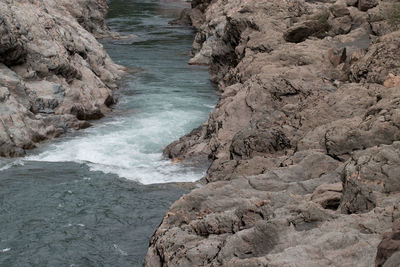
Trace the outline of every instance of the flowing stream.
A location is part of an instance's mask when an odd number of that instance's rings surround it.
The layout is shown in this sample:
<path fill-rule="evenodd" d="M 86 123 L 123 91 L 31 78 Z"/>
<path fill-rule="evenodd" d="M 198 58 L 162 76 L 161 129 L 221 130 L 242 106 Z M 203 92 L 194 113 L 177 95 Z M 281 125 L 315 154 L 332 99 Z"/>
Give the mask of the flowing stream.
<path fill-rule="evenodd" d="M 104 46 L 116 63 L 129 67 L 131 73 L 124 78 L 119 94 L 119 102 L 114 108 L 114 112 L 101 120 L 94 122 L 94 126 L 83 131 L 76 132 L 42 146 L 20 160 L 0 159 L 0 266 L 141 266 L 147 250 L 149 240 L 169 206 L 184 193 L 189 190 L 182 185 L 170 184 L 176 182 L 192 182 L 202 177 L 206 169 L 205 164 L 174 164 L 162 157 L 162 149 L 171 142 L 204 122 L 218 99 L 209 80 L 207 68 L 187 65 L 194 31 L 188 27 L 168 25 L 168 21 L 178 16 L 182 8 L 187 7 L 188 2 L 168 0 L 111 0 L 108 22 L 111 29 L 125 35 L 136 34 L 136 38 L 116 40 L 102 40 Z"/>

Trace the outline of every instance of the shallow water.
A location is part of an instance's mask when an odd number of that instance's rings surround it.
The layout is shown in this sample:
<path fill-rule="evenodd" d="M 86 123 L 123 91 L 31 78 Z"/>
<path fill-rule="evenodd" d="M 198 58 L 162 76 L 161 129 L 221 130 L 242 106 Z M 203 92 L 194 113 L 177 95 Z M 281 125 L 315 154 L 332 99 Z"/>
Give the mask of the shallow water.
<path fill-rule="evenodd" d="M 168 21 L 177 16 L 184 6 L 183 2 L 139 0 L 112 0 L 108 23 L 112 29 L 123 34 L 136 34 L 138 38 L 118 40 L 103 40 L 104 45 L 115 62 L 127 66 L 133 71 L 123 80 L 121 88 L 118 92 L 119 102 L 114 108 L 114 112 L 102 120 L 94 122 L 94 126 L 84 131 L 76 132 L 42 146 L 23 159 L 13 160 L 0 159 L 0 266 L 141 266 L 148 246 L 149 239 L 168 207 L 188 189 L 163 183 L 182 181 L 195 181 L 204 174 L 206 165 L 178 165 L 162 158 L 162 150 L 166 145 L 205 121 L 217 99 L 205 68 L 187 65 L 193 34 L 190 28 L 168 25 Z"/>

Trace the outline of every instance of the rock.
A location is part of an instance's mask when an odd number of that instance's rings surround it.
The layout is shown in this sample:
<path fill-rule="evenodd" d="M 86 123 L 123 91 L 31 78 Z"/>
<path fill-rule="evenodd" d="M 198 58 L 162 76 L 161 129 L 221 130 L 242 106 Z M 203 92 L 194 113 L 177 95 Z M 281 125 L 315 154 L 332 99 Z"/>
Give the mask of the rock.
<path fill-rule="evenodd" d="M 0 112 L 0 156 L 20 156 L 24 154 L 26 149 L 34 148 L 41 141 L 58 136 L 71 128 L 77 129 L 87 127 L 89 123 L 78 120 L 96 119 L 102 117 L 112 102 L 112 90 L 116 88 L 116 81 L 123 73 L 123 68 L 113 63 L 99 42 L 92 35 L 100 36 L 109 35 L 104 18 L 108 8 L 105 0 L 88 0 L 80 1 L 54 0 L 33 1 L 13 0 L 0 2 L 0 89 L 0 99 L 1 103 Z"/>
<path fill-rule="evenodd" d="M 346 0 L 347 7 L 348 6 L 357 6 L 358 4 L 358 0 Z"/>
<path fill-rule="evenodd" d="M 368 21 L 371 27 L 373 33 L 378 36 L 382 36 L 398 30 L 400 29 L 399 20 L 398 16 L 400 9 L 400 3 L 393 1 L 381 1 L 378 6 L 367 11 L 368 17 Z"/>
<path fill-rule="evenodd" d="M 0 19 L 0 33 L 2 37 L 0 41 L 0 62 L 10 66 L 23 63 L 26 59 L 26 55 L 27 53 L 26 48 L 23 43 L 18 33 L 14 33 L 12 29 L 11 23 L 6 16 L 2 16 Z"/>
<path fill-rule="evenodd" d="M 339 207 L 342 196 L 342 192 L 343 188 L 341 183 L 337 183 L 335 184 L 323 184 L 317 187 L 316 189 L 313 193 L 311 199 L 314 202 L 320 204 L 323 208 L 327 209 L 331 209 L 335 210 Z"/>
<path fill-rule="evenodd" d="M 7 87 L 0 87 L 0 102 L 3 102 L 7 100 L 10 95 L 9 91 L 8 91 Z"/>
<path fill-rule="evenodd" d="M 396 87 L 400 87 L 400 76 L 397 76 L 391 73 L 389 73 L 385 81 L 384 82 L 384 86 L 388 88 Z"/>
<path fill-rule="evenodd" d="M 302 23 L 296 24 L 288 29 L 284 36 L 285 40 L 289 42 L 299 43 L 304 41 L 311 36 L 315 37 L 322 38 L 326 36 L 331 27 L 328 22 L 328 18 L 321 14 L 321 18 L 318 20 L 312 20 L 306 21 Z M 328 16 L 330 15 L 325 15 Z"/>
<path fill-rule="evenodd" d="M 173 25 L 175 24 L 182 25 L 190 25 L 195 27 L 199 27 L 203 22 L 204 18 L 202 13 L 199 9 L 195 8 L 196 9 L 184 9 L 181 14 L 180 18 L 170 21 L 169 23 Z"/>
<path fill-rule="evenodd" d="M 367 10 L 372 8 L 378 5 L 378 0 L 358 0 L 358 6 L 359 10 L 363 11 L 367 11 Z"/>
<path fill-rule="evenodd" d="M 354 219 L 357 223 L 342 216 L 335 215 L 331 210 L 323 208 L 319 205 L 305 200 L 295 193 L 288 194 L 286 190 L 271 192 L 253 188 L 252 179 L 239 178 L 231 181 L 214 182 L 196 190 L 178 200 L 171 208 L 150 242 L 151 247 L 145 261 L 145 266 L 178 266 L 192 263 L 222 266 L 236 266 L 243 262 L 251 266 L 260 263 L 276 266 L 287 264 L 293 265 L 295 260 L 298 264 L 306 266 L 328 265 L 333 260 L 342 266 L 351 262 L 343 255 L 350 255 L 358 258 L 358 263 L 367 265 L 374 261 L 375 251 L 379 241 L 379 235 L 374 233 L 368 234 L 361 233 L 359 223 L 372 231 L 383 231 L 373 226 L 378 220 L 385 220 L 385 230 L 391 223 L 391 219 L 381 213 L 372 219 L 356 214 Z M 300 259 L 293 256 L 312 253 L 317 256 L 321 249 L 325 249 L 323 257 L 316 256 L 312 258 L 305 256 Z M 336 190 L 339 186 L 331 186 Z M 367 244 L 372 241 L 372 245 Z"/>
<path fill-rule="evenodd" d="M 290 141 L 284 134 L 278 130 L 271 129 L 267 131 L 260 131 L 249 129 L 250 130 L 245 130 L 238 133 L 234 136 L 230 150 L 232 159 L 238 157 L 244 159 L 253 157 L 259 153 L 263 153 L 276 152 L 290 147 Z"/>
<path fill-rule="evenodd" d="M 400 219 L 399 184 L 400 162 L 400 90 L 392 84 L 399 74 L 398 43 L 400 31 L 393 28 L 376 32 L 373 19 L 383 12 L 389 2 L 379 1 L 378 5 L 363 12 L 354 7 L 359 1 L 290 1 L 264 0 L 256 1 L 224 0 L 194 1 L 194 8 L 202 12 L 202 22 L 196 26 L 197 32 L 194 42 L 192 63 L 209 63 L 210 77 L 218 86 L 221 98 L 206 123 L 168 146 L 164 152 L 166 156 L 179 159 L 203 157 L 211 160 L 211 165 L 202 181 L 202 186 L 183 197 L 173 204 L 151 239 L 145 266 L 188 266 L 192 265 L 221 266 L 374 266 L 379 243 L 386 232 L 399 232 L 392 229 L 393 222 Z M 397 257 L 382 250 L 385 260 L 392 256 L 395 263 Z"/>
<path fill-rule="evenodd" d="M 76 2 L 71 1 L 57 0 L 62 2 L 59 3 L 64 6 L 83 28 L 98 37 L 108 36 L 109 32 L 108 28 L 105 22 L 105 17 L 109 9 L 106 0 L 88 0 Z"/>
<path fill-rule="evenodd" d="M 332 35 L 336 35 L 347 34 L 351 31 L 353 24 L 352 18 L 351 17 L 347 15 L 348 16 L 337 17 L 339 18 L 334 18 L 329 21 L 331 28 L 330 32 L 331 34 Z"/>
<path fill-rule="evenodd" d="M 330 62 L 336 67 L 340 64 L 345 62 L 347 57 L 346 52 L 346 48 L 341 48 L 343 49 L 337 50 L 332 49 L 328 50 L 328 54 Z"/>
<path fill-rule="evenodd" d="M 192 9 L 187 9 L 186 7 L 181 13 L 180 17 L 169 22 L 169 24 L 174 25 L 192 25 L 191 18 L 189 13 L 190 13 Z"/>
<path fill-rule="evenodd" d="M 377 39 L 375 43 L 370 46 L 366 55 L 361 59 L 351 66 L 350 70 L 351 80 L 356 81 L 367 81 L 367 82 L 383 84 L 390 73 L 395 74 L 400 73 L 399 56 L 400 58 L 399 48 L 396 44 L 400 35 L 400 31 L 396 31 L 383 36 Z"/>
<path fill-rule="evenodd" d="M 385 193 L 400 192 L 400 186 L 398 182 L 400 178 L 400 142 L 394 142 L 393 145 L 383 145 L 379 147 L 375 147 L 354 153 L 353 157 L 346 165 L 343 175 L 343 198 L 341 204 L 341 208 L 343 212 L 350 213 L 366 212 L 371 210 L 377 205 L 379 196 L 376 192 Z"/>
<path fill-rule="evenodd" d="M 205 10 L 211 2 L 213 0 L 194 0 L 192 1 L 191 2 L 192 8 L 194 9 L 196 8 L 202 11 L 203 13 Z"/>
<path fill-rule="evenodd" d="M 350 12 L 346 6 L 342 5 L 334 5 L 330 7 L 330 10 L 334 16 L 335 17 L 342 17 L 350 15 Z"/>
<path fill-rule="evenodd" d="M 392 232 L 388 232 L 384 234 L 382 240 L 378 246 L 377 254 L 376 255 L 375 266 L 397 266 L 400 262 L 400 228 L 398 225 L 400 221 L 396 221 L 393 226 Z"/>
<path fill-rule="evenodd" d="M 383 266 L 384 267 L 395 267 L 400 265 L 400 252 L 398 252 L 394 253 L 389 259 L 387 259 Z"/>

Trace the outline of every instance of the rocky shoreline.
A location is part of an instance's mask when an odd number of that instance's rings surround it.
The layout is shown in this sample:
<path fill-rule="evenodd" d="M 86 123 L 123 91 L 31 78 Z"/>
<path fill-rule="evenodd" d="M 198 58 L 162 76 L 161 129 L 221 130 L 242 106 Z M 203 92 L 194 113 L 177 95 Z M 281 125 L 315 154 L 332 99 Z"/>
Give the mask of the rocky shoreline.
<path fill-rule="evenodd" d="M 7 0 L 0 3 L 0 121 L 0 156 L 6 157 L 23 156 L 26 150 L 36 147 L 39 142 L 61 135 L 69 129 L 81 129 L 89 126 L 88 120 L 101 118 L 109 110 L 109 106 L 114 103 L 113 90 L 117 88 L 117 81 L 124 72 L 124 68 L 113 63 L 102 46 L 95 37 L 110 36 L 104 19 L 108 8 L 106 0 L 61 0 L 57 1 L 49 0 L 30 1 L 20 0 Z"/>
<path fill-rule="evenodd" d="M 180 198 L 170 209 L 152 238 L 145 264 L 149 266 L 399 266 L 400 244 L 400 141 L 400 5 L 397 1 L 351 0 L 262 0 L 258 1 L 224 0 L 192 0 L 192 10 L 187 10 L 180 20 L 192 23 L 197 30 L 190 64 L 209 64 L 211 81 L 216 82 L 222 97 L 206 123 L 167 147 L 164 152 L 166 156 L 177 160 L 203 156 L 212 160 L 203 186 Z"/>

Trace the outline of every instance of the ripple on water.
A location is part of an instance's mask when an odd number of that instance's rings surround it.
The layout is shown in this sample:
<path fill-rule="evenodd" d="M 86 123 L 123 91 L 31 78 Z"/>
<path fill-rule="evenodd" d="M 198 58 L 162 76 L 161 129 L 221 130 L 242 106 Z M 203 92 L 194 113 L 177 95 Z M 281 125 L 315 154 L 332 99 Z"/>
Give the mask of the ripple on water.
<path fill-rule="evenodd" d="M 87 165 L 74 163 L 25 162 L 25 165 L 15 166 L 1 172 L 0 181 L 0 266 L 69 266 L 73 263 L 77 266 L 141 266 L 151 236 L 168 207 L 187 190 L 166 184 L 154 185 L 144 185 L 99 172 L 90 171 Z"/>

